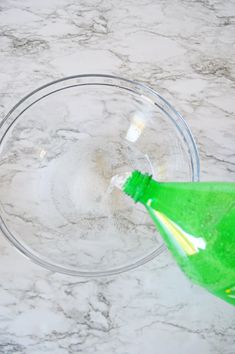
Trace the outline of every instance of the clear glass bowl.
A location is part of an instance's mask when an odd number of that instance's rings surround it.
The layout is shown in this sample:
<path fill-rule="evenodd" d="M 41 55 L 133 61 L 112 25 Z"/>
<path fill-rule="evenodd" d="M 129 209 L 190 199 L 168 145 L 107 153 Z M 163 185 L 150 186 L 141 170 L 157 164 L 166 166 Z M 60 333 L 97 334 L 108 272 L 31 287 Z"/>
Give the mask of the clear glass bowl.
<path fill-rule="evenodd" d="M 114 76 L 90 74 L 74 76 L 55 81 L 37 89 L 24 98 L 7 114 L 0 127 L 0 227 L 6 237 L 16 248 L 33 261 L 53 271 L 80 276 L 97 276 L 115 274 L 134 268 L 145 263 L 165 250 L 162 241 L 144 208 L 134 202 L 117 189 L 110 186 L 111 177 L 137 169 L 143 172 L 150 172 L 158 181 L 197 181 L 199 177 L 199 162 L 197 150 L 191 133 L 184 120 L 169 103 L 153 90 L 142 84 Z"/>

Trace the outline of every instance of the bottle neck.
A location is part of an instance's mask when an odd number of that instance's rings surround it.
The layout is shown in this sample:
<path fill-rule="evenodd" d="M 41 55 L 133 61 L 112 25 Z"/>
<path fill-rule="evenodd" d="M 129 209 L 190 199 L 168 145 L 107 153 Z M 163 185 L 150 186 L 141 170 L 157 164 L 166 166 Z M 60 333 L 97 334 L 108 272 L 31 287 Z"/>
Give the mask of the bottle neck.
<path fill-rule="evenodd" d="M 134 171 L 130 177 L 128 178 L 123 187 L 123 191 L 128 195 L 136 202 L 140 202 L 144 204 L 147 202 L 148 198 L 148 190 L 150 186 L 154 181 L 153 179 L 152 181 L 152 176 L 148 174 L 142 174 L 142 173 L 138 171 Z"/>

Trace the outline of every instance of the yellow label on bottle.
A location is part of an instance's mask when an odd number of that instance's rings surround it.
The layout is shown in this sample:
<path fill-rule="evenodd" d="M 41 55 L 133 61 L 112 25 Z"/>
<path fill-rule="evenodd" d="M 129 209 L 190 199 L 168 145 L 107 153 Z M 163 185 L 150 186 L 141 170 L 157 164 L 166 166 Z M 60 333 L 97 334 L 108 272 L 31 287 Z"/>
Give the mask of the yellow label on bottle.
<path fill-rule="evenodd" d="M 200 248 L 204 250 L 206 248 L 206 244 L 205 240 L 201 237 L 196 237 L 191 235 L 182 229 L 181 227 L 171 220 L 165 215 L 160 212 L 153 209 L 151 209 L 152 212 L 165 231 L 170 237 L 174 238 L 177 243 L 185 253 L 187 255 L 192 255 L 199 252 Z"/>

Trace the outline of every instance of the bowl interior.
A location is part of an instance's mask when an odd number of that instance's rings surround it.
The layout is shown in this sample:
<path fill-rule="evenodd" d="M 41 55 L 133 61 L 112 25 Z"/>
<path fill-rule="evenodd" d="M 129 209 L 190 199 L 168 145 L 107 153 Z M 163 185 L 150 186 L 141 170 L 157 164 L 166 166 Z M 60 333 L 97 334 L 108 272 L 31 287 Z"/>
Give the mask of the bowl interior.
<path fill-rule="evenodd" d="M 0 175 L 1 228 L 6 236 L 21 251 L 35 261 L 50 269 L 76 275 L 98 275 L 115 273 L 132 268 L 152 258 L 163 250 L 162 241 L 145 209 L 131 200 L 110 184 L 112 177 L 137 169 L 143 172 L 150 172 L 158 181 L 183 181 L 198 180 L 198 157 L 190 132 L 181 117 L 158 95 L 146 87 L 126 80 L 108 76 L 96 75 L 88 75 L 63 79 L 45 86 L 34 92 L 17 104 L 7 116 L 1 126 Z"/>

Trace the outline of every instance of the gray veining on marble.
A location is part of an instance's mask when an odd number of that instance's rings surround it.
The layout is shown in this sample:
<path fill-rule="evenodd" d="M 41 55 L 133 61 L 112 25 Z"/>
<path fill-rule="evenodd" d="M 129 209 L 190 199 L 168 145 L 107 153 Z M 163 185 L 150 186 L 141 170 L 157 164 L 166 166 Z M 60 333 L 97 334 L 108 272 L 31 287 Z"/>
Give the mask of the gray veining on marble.
<path fill-rule="evenodd" d="M 201 161 L 201 180 L 226 180 L 235 181 L 235 102 L 234 98 L 235 90 L 235 2 L 231 0 L 203 0 L 197 1 L 183 0 L 97 1 L 43 0 L 39 2 L 31 0 L 6 0 L 0 3 L 0 117 L 3 118 L 7 111 L 24 95 L 49 81 L 69 75 L 92 72 L 115 74 L 144 82 L 155 89 L 166 98 L 186 117 L 198 144 Z M 1 236 L 0 241 L 0 354 L 30 354 L 54 353 L 115 354 L 235 354 L 235 311 L 233 307 L 223 302 L 190 283 L 176 266 L 170 255 L 166 252 L 153 261 L 138 269 L 115 277 L 92 280 L 80 279 L 51 273 L 31 263 L 19 254 Z"/>

